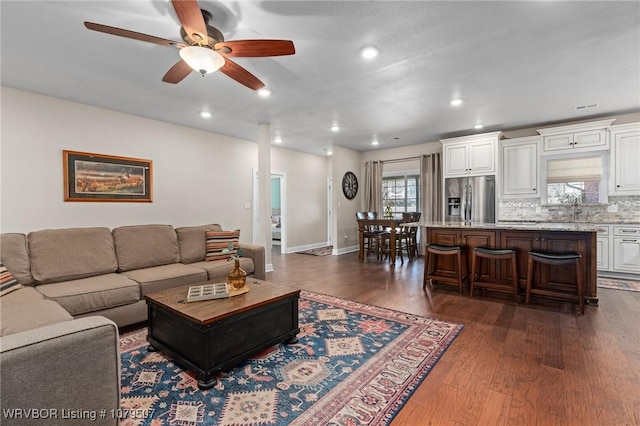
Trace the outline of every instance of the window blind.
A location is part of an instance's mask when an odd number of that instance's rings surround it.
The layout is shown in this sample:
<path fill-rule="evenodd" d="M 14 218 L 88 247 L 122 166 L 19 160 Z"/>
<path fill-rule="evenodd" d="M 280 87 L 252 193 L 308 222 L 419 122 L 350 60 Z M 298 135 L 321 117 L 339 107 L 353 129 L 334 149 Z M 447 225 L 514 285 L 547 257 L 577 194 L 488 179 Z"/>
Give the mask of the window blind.
<path fill-rule="evenodd" d="M 595 156 L 593 157 L 585 157 L 561 159 L 549 160 L 547 163 L 547 183 L 578 182 L 600 180 L 602 173 L 602 156 Z"/>

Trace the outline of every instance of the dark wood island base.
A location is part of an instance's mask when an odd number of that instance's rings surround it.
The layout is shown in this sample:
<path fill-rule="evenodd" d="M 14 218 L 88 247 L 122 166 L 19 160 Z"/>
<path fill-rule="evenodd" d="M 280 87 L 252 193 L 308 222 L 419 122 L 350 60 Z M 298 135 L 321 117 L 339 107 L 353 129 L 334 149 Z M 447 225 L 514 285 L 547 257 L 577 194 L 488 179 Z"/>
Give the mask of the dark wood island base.
<path fill-rule="evenodd" d="M 492 224 L 467 224 L 421 223 L 420 225 L 426 228 L 426 240 L 430 243 L 454 245 L 461 244 L 466 247 L 466 258 L 470 269 L 472 249 L 481 246 L 489 247 L 512 248 L 516 250 L 518 293 L 524 295 L 526 288 L 528 261 L 528 252 L 534 250 L 544 250 L 554 252 L 576 252 L 582 254 L 582 269 L 584 280 L 583 292 L 585 303 L 589 305 L 598 305 L 596 268 L 597 258 L 596 246 L 597 242 L 596 227 L 589 224 L 539 224 L 533 223 L 528 225 Z M 535 286 L 563 289 L 575 283 L 575 270 L 573 266 L 553 266 L 537 264 L 535 274 Z M 481 275 L 511 280 L 510 269 L 496 260 L 483 262 Z M 446 273 L 455 271 L 453 263 L 445 261 L 438 263 L 438 268 Z"/>
<path fill-rule="evenodd" d="M 299 330 L 298 323 L 298 310 L 299 290 L 251 279 L 251 292 L 231 298 L 188 303 L 185 302 L 188 287 L 173 289 L 145 296 L 148 306 L 149 330 L 147 338 L 150 351 L 158 350 L 173 358 L 177 363 L 196 374 L 199 388 L 205 390 L 217 385 L 217 374 L 236 365 L 263 350 L 280 343 L 296 343 Z"/>

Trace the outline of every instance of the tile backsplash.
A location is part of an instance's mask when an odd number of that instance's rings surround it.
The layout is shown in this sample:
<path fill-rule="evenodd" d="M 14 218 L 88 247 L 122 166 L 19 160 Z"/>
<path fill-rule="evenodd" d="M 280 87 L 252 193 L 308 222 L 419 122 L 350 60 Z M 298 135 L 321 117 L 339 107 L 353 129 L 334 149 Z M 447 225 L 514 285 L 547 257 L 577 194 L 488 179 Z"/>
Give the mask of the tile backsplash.
<path fill-rule="evenodd" d="M 514 221 L 559 222 L 563 223 L 570 222 L 601 223 L 640 223 L 640 196 L 630 196 L 616 197 L 610 196 L 608 204 L 549 205 L 541 204 L 540 199 L 523 198 L 519 199 L 500 199 L 498 205 L 498 221 Z"/>

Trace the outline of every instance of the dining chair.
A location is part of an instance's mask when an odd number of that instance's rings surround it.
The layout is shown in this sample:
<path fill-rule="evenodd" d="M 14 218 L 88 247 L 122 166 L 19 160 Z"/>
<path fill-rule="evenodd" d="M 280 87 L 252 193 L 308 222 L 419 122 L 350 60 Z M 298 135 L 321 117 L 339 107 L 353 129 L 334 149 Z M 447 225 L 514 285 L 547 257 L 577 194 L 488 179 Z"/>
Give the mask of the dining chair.
<path fill-rule="evenodd" d="M 419 257 L 418 242 L 417 234 L 419 226 L 404 226 L 405 239 L 405 243 L 409 260 L 413 260 L 415 257 Z M 421 217 L 421 212 L 406 212 L 402 214 L 402 223 L 412 223 L 419 222 Z"/>
<path fill-rule="evenodd" d="M 391 233 L 387 231 L 381 234 L 379 239 L 380 243 L 378 253 L 378 260 L 383 260 L 389 257 L 390 253 L 390 243 Z M 396 256 L 400 257 L 401 263 L 404 263 L 403 251 L 406 249 L 406 239 L 404 235 L 401 230 L 400 230 L 395 233 L 396 245 Z"/>
<path fill-rule="evenodd" d="M 367 224 L 366 223 L 363 227 L 364 245 L 367 255 L 373 253 L 379 254 L 380 240 L 380 235 L 384 232 Z M 356 212 L 357 220 L 366 219 L 375 219 L 375 217 L 372 218 L 369 214 L 373 212 Z"/>

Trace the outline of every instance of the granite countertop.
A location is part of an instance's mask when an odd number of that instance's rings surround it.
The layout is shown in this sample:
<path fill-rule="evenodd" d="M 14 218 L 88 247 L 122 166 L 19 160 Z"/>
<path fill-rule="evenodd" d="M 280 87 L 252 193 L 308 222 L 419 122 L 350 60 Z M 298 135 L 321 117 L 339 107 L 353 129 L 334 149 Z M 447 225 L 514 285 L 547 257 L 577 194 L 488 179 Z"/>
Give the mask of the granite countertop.
<path fill-rule="evenodd" d="M 434 221 L 416 222 L 415 225 L 436 228 L 449 228 L 472 229 L 504 229 L 542 231 L 564 231 L 587 232 L 595 232 L 599 229 L 597 225 L 589 223 L 548 223 L 526 222 L 509 222 L 487 223 L 475 223 L 467 224 L 456 222 Z"/>

